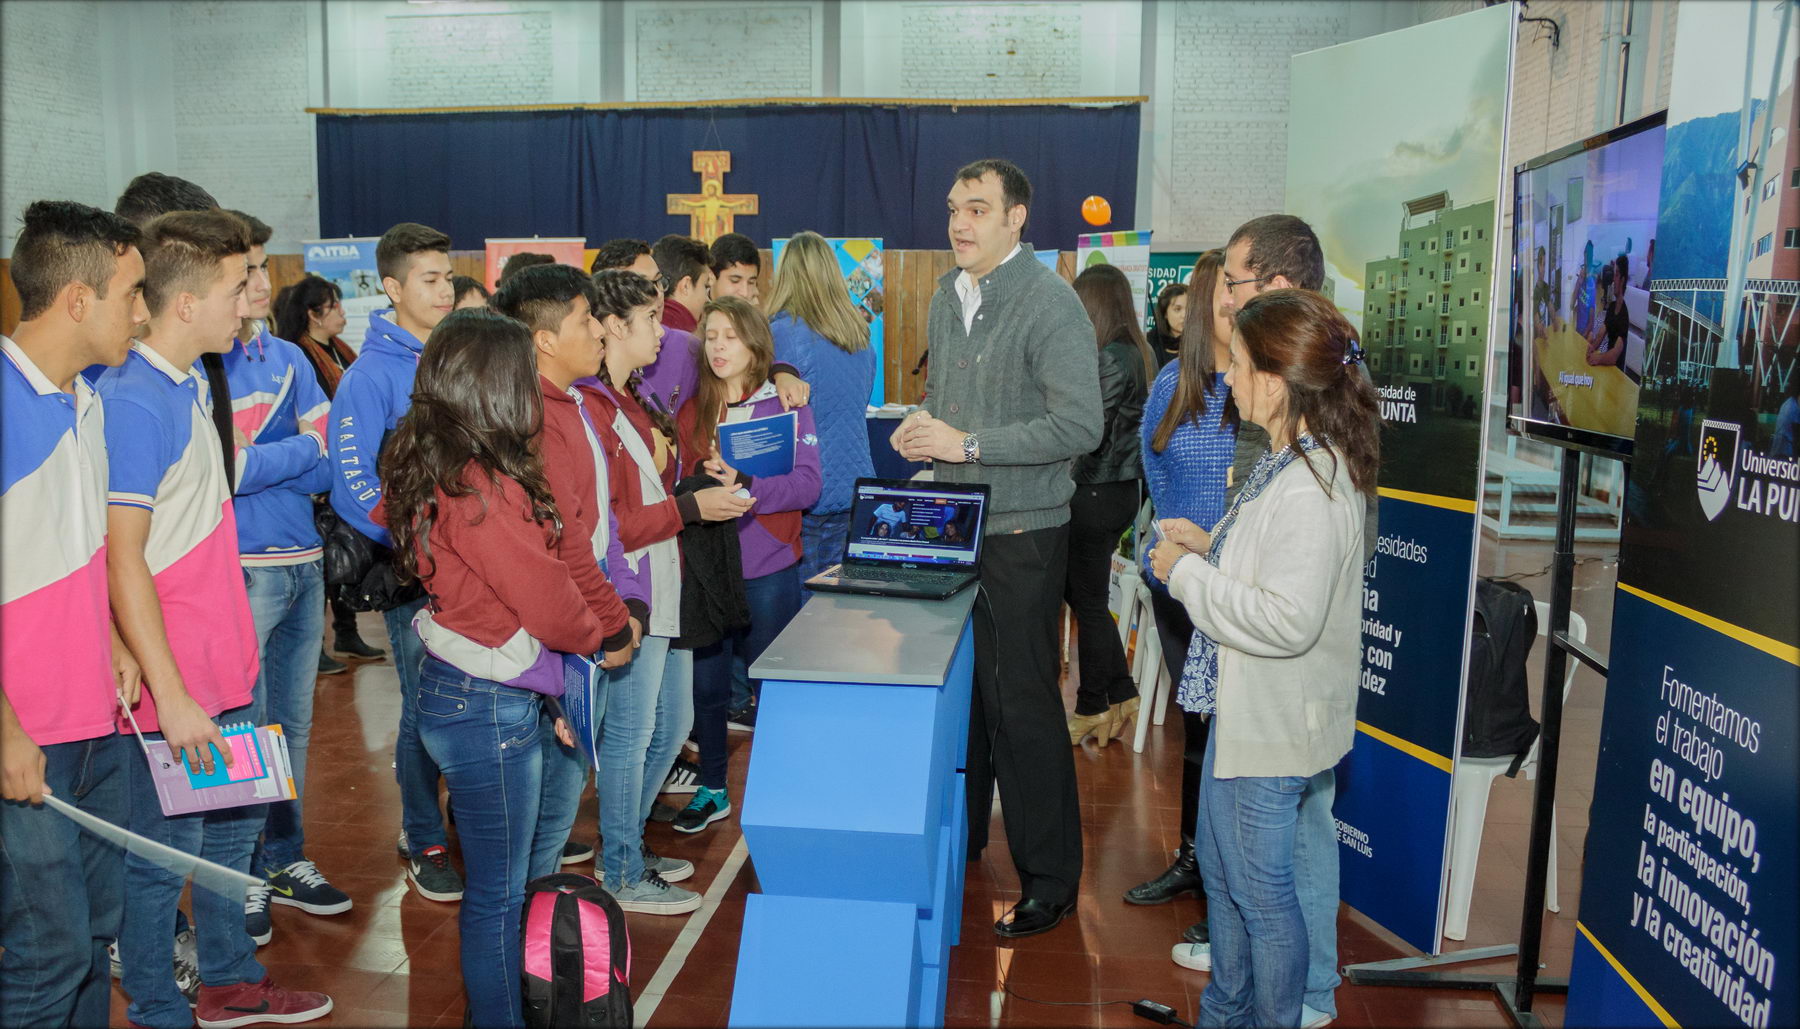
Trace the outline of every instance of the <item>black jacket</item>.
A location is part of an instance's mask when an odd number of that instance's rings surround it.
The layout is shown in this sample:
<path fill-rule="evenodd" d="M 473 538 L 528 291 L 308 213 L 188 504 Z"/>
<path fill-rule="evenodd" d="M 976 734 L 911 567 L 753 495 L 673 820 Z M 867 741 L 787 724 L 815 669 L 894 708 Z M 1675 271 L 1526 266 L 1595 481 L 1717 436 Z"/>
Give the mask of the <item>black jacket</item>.
<path fill-rule="evenodd" d="M 670 645 L 683 649 L 695 649 L 715 643 L 726 634 L 750 623 L 743 579 L 736 520 L 687 524 L 678 536 L 683 568 L 681 602 L 681 634 Z M 678 496 L 718 484 L 711 476 L 695 475 L 676 482 L 672 493 Z"/>
<path fill-rule="evenodd" d="M 1103 432 L 1099 446 L 1093 452 L 1074 458 L 1071 474 L 1075 483 L 1083 485 L 1142 479 L 1142 470 L 1139 432 L 1148 386 L 1139 350 L 1131 341 L 1121 340 L 1109 344 L 1099 352 L 1099 379 L 1102 401 Z"/>

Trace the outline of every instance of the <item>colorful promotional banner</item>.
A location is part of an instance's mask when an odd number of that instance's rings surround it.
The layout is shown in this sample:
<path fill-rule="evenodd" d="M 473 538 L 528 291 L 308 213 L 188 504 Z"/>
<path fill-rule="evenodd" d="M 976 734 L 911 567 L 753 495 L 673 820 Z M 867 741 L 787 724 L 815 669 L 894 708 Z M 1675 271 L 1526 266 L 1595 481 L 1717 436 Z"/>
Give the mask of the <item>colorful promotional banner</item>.
<path fill-rule="evenodd" d="M 827 238 L 835 253 L 853 304 L 869 326 L 869 340 L 875 354 L 876 375 L 868 404 L 877 408 L 885 403 L 884 360 L 884 313 L 885 301 L 884 248 L 882 238 Z M 771 241 L 772 262 L 777 271 L 788 239 L 780 238 Z"/>
<path fill-rule="evenodd" d="M 1458 748 L 1482 472 L 1482 418 L 1506 97 L 1512 44 L 1512 10 L 1499 6 L 1298 56 L 1292 60 L 1286 211 L 1305 219 L 1320 237 L 1326 262 L 1325 292 L 1361 332 L 1384 423 L 1378 553 L 1365 569 L 1362 672 L 1356 745 L 1338 769 L 1337 803 L 1342 899 L 1422 951 L 1438 953 L 1454 760 Z M 1406 96 L 1406 119 L 1371 119 L 1367 113 L 1391 108 L 1396 96 Z"/>
<path fill-rule="evenodd" d="M 330 280 L 340 288 L 347 327 L 339 337 L 354 350 L 359 352 L 370 312 L 390 306 L 382 287 L 375 256 L 379 237 L 357 237 L 353 238 L 303 241 L 303 259 L 306 272 Z"/>
<path fill-rule="evenodd" d="M 1643 369 L 1622 537 L 1609 669 L 1565 1024 L 1572 1026 L 1800 1025 L 1800 914 L 1793 885 L 1800 880 L 1795 814 L 1800 808 L 1800 476 L 1795 439 L 1800 427 L 1800 338 L 1793 299 L 1800 290 L 1800 249 L 1791 248 L 1795 139 L 1800 131 L 1793 86 L 1800 28 L 1792 5 L 1720 1 L 1683 26 L 1676 42 Z"/>
<path fill-rule="evenodd" d="M 484 285 L 491 291 L 497 288 L 498 279 L 508 259 L 517 253 L 535 253 L 549 255 L 560 263 L 587 270 L 589 258 L 585 237 L 554 238 L 532 237 L 533 238 L 499 239 L 492 238 L 485 240 Z"/>
<path fill-rule="evenodd" d="M 1151 230 L 1130 231 L 1084 234 L 1077 237 L 1076 273 L 1096 264 L 1112 264 L 1123 272 L 1131 286 L 1134 308 L 1141 318 L 1147 314 L 1146 290 L 1151 256 L 1150 252 Z"/>
<path fill-rule="evenodd" d="M 1163 289 L 1170 284 L 1186 284 L 1191 276 L 1199 254 L 1192 251 L 1177 252 L 1152 252 L 1149 256 L 1146 280 L 1146 300 L 1142 327 L 1147 334 L 1154 328 L 1154 309 Z"/>

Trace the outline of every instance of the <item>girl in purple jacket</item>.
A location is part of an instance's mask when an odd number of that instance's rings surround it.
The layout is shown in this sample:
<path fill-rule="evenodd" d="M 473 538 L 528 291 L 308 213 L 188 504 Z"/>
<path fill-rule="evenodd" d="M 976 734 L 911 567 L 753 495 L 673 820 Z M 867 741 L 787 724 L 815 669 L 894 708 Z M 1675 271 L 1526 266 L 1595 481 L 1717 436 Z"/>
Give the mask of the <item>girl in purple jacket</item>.
<path fill-rule="evenodd" d="M 684 453 L 702 455 L 693 471 L 712 475 L 728 486 L 744 486 L 754 498 L 753 507 L 738 519 L 741 565 L 751 624 L 694 653 L 695 728 L 701 753 L 700 787 L 673 823 L 676 830 L 694 834 L 731 813 L 727 790 L 727 716 L 734 654 L 752 665 L 797 612 L 802 600 L 798 566 L 801 555 L 802 511 L 816 503 L 821 489 L 820 459 L 813 412 L 808 406 L 797 407 L 793 466 L 787 473 L 753 478 L 729 466 L 719 454 L 718 426 L 785 413 L 771 376 L 775 350 L 768 322 L 756 308 L 738 297 L 720 297 L 709 302 L 701 313 L 702 359 L 694 401 L 680 410 Z M 761 685 L 752 680 L 753 695 Z"/>

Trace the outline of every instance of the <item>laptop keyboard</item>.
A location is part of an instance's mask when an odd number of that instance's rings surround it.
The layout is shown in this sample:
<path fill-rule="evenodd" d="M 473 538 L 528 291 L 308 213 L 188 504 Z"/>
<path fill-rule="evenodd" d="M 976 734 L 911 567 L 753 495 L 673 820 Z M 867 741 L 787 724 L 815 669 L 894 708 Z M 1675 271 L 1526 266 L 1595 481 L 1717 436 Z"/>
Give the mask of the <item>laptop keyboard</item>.
<path fill-rule="evenodd" d="M 870 565 L 844 565 L 839 573 L 842 578 L 926 585 L 949 584 L 959 582 L 969 573 L 965 570 L 941 570 L 909 569 Z"/>

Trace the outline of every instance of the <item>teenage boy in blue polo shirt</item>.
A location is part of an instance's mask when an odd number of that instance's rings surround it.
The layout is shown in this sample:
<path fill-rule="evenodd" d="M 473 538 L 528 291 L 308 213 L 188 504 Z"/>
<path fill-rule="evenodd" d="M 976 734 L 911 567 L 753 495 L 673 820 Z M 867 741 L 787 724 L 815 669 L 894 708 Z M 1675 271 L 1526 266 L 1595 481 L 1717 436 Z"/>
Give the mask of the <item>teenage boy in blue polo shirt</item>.
<path fill-rule="evenodd" d="M 304 853 L 303 806 L 317 662 L 324 635 L 324 589 L 321 539 L 314 523 L 311 494 L 328 492 L 331 480 L 324 436 L 329 404 L 310 363 L 295 344 L 272 336 L 267 328 L 271 294 L 266 246 L 273 229 L 253 216 L 233 210 L 250 228 L 245 317 L 223 362 L 232 405 L 238 549 L 255 626 L 261 668 L 255 689 L 267 721 L 283 725 L 297 796 L 291 803 L 268 805 L 262 840 L 251 866 L 268 884 L 250 889 L 245 904 L 246 929 L 260 946 L 272 938 L 269 903 L 291 906 L 316 915 L 340 914 L 352 908 L 351 898 L 328 882 Z"/>
<path fill-rule="evenodd" d="M 96 388 L 107 402 L 106 437 L 110 454 L 107 560 L 111 603 L 121 634 L 144 669 L 145 688 L 133 708 L 137 728 L 159 735 L 191 765 L 214 770 L 214 749 L 230 764 L 216 720 L 261 723 L 263 714 L 253 689 L 258 673 L 256 637 L 237 554 L 236 518 L 210 404 L 212 387 L 197 367 L 201 354 L 227 352 L 244 313 L 249 231 L 241 218 L 216 210 L 175 212 L 158 217 L 144 229 L 145 289 L 150 321 L 124 365 L 103 374 Z M 202 1029 L 222 1029 L 264 1021 L 298 1023 L 329 1013 L 332 1000 L 322 994 L 290 992 L 274 984 L 257 960 L 237 902 L 202 887 L 193 891 L 200 985 L 194 1014 L 171 974 L 174 945 L 170 932 L 184 884 L 183 877 L 136 855 L 126 858 L 127 905 L 119 946 L 130 1022 L 155 1029 L 186 1029 L 196 1018 Z M 175 849 L 247 872 L 266 811 L 251 807 L 165 817 L 147 764 L 140 758 L 129 764 L 129 824 L 132 830 Z"/>
<path fill-rule="evenodd" d="M 329 433 L 332 507 L 344 521 L 384 547 L 392 545 L 388 532 L 369 518 L 383 492 L 377 463 L 383 442 L 409 408 L 418 361 L 430 332 L 455 306 L 448 235 L 418 223 L 401 223 L 387 230 L 376 247 L 378 271 L 393 308 L 372 312 L 358 359 L 343 376 L 332 402 Z M 404 696 L 395 756 L 404 819 L 399 848 L 409 862 L 408 878 L 425 898 L 447 902 L 461 900 L 464 885 L 448 859 L 446 831 L 438 807 L 439 768 L 420 743 L 415 692 L 425 649 L 411 623 L 426 601 L 423 596 L 383 613 Z"/>
<path fill-rule="evenodd" d="M 0 787 L 0 1009 L 9 1025 L 106 1025 L 110 1003 L 107 946 L 117 936 L 123 908 L 123 853 L 41 804 L 46 793 L 117 825 L 127 819 L 127 763 L 137 757 L 114 729 L 119 690 L 132 702 L 140 689 L 138 667 L 112 626 L 108 601 L 105 536 L 108 469 L 101 400 L 77 371 L 91 365 L 118 366 L 129 352 L 132 334 L 149 318 L 142 298 L 144 270 L 137 227 L 111 213 L 68 201 L 39 201 L 27 207 L 9 268 L 23 316 L 13 335 L 0 337 L 0 589 Z"/>

